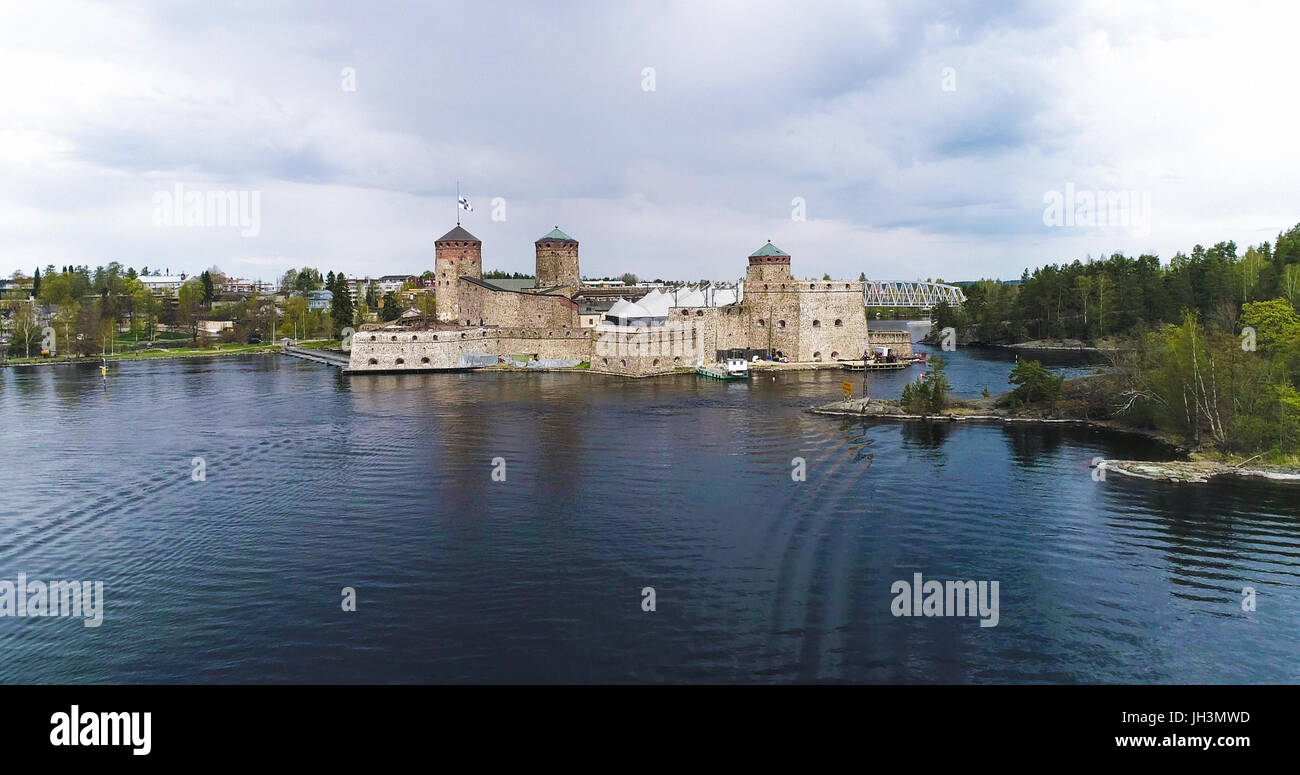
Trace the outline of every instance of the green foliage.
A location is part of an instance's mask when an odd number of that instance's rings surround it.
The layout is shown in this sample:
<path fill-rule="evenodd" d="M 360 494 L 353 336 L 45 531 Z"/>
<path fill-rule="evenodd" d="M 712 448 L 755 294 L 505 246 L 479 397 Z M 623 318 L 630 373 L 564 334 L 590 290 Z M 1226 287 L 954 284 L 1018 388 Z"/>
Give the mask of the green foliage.
<path fill-rule="evenodd" d="M 1300 340 L 1300 316 L 1288 301 L 1280 298 L 1267 301 L 1250 302 L 1242 305 L 1241 324 L 1255 329 L 1257 347 L 1261 352 L 1270 353 L 1276 352 L 1284 343 Z"/>
<path fill-rule="evenodd" d="M 1017 386 L 1013 392 L 1018 400 L 1025 402 L 1054 401 L 1059 397 L 1065 376 L 1057 375 L 1043 367 L 1040 361 L 1028 360 L 1021 360 L 1016 363 L 1011 371 L 1009 381 Z"/>
<path fill-rule="evenodd" d="M 1145 421 L 1197 447 L 1207 442 L 1224 451 L 1251 454 L 1270 452 L 1282 458 L 1300 451 L 1300 338 L 1293 315 L 1272 302 L 1246 304 L 1243 319 L 1256 324 L 1259 352 L 1243 351 L 1241 338 L 1236 333 L 1216 331 L 1204 325 L 1196 312 L 1187 310 L 1180 325 L 1171 325 L 1143 336 L 1136 350 L 1117 363 L 1122 403 L 1117 413 L 1131 422 Z"/>
<path fill-rule="evenodd" d="M 280 289 L 282 293 L 302 292 L 320 290 L 326 285 L 318 269 L 305 267 L 300 270 L 289 269 L 282 277 L 280 283 Z"/>
<path fill-rule="evenodd" d="M 930 370 L 924 379 L 919 379 L 904 386 L 900 405 L 910 412 L 920 414 L 931 414 L 940 412 L 947 406 L 947 394 L 952 388 L 946 377 L 946 367 L 942 357 L 935 356 L 930 359 Z"/>
<path fill-rule="evenodd" d="M 956 329 L 965 325 L 965 316 L 961 315 L 961 309 L 954 308 L 945 301 L 940 301 L 931 311 L 931 319 L 934 329 L 941 330 L 948 327 Z"/>
<path fill-rule="evenodd" d="M 1131 334 L 1140 328 L 1157 329 L 1166 324 L 1181 325 L 1184 309 L 1196 312 L 1207 332 L 1229 332 L 1235 328 L 1240 307 L 1271 299 L 1282 299 L 1295 310 L 1300 302 L 1300 224 L 1278 235 L 1275 247 L 1266 242 L 1248 248 L 1238 257 L 1238 246 L 1230 240 L 1207 248 L 1197 244 L 1187 255 L 1179 251 L 1164 267 L 1156 255 L 1144 255 L 1134 258 L 1117 253 L 1084 262 L 1044 266 L 1022 275 L 1013 313 L 1002 318 L 1016 329 L 1018 316 L 1024 336 L 1031 338 L 1071 338 L 1089 340 L 1107 336 Z M 958 312 L 972 325 L 978 325 L 981 312 L 973 302 Z M 974 297 L 973 288 L 967 288 L 967 297 Z"/>
<path fill-rule="evenodd" d="M 341 272 L 335 275 L 332 271 L 329 275 L 329 289 L 332 293 L 330 316 L 334 335 L 339 335 L 344 328 L 352 325 L 356 316 L 348 286 L 346 276 Z"/>
<path fill-rule="evenodd" d="M 950 327 L 959 330 L 974 326 L 977 340 L 987 342 L 1019 339 L 1021 331 L 1020 318 L 1017 304 L 1019 291 L 1017 286 L 994 280 L 984 279 L 967 285 L 962 289 L 968 301 L 960 307 L 955 308 L 942 301 L 930 311 L 935 332 Z"/>
<path fill-rule="evenodd" d="M 191 279 L 182 284 L 177 295 L 177 320 L 179 324 L 190 328 L 192 339 L 197 343 L 197 336 L 199 316 L 204 296 L 204 288 L 202 282 L 197 279 Z"/>
<path fill-rule="evenodd" d="M 383 296 L 383 306 L 381 310 L 381 319 L 386 322 L 397 320 L 401 315 L 403 311 L 399 301 L 393 292 L 389 291 Z"/>

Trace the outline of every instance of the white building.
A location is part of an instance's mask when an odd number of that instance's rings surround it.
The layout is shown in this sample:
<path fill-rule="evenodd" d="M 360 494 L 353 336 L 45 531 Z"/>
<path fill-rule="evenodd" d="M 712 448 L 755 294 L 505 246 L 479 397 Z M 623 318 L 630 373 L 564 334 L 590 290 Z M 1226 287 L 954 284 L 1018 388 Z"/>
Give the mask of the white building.
<path fill-rule="evenodd" d="M 417 277 L 410 275 L 386 275 L 379 278 L 375 283 L 378 290 L 381 294 L 389 292 L 395 292 L 402 289 L 403 285 L 407 282 L 417 282 Z"/>
<path fill-rule="evenodd" d="M 179 275 L 155 275 L 141 276 L 137 279 L 154 295 L 170 295 L 176 293 L 187 278 L 186 274 Z"/>

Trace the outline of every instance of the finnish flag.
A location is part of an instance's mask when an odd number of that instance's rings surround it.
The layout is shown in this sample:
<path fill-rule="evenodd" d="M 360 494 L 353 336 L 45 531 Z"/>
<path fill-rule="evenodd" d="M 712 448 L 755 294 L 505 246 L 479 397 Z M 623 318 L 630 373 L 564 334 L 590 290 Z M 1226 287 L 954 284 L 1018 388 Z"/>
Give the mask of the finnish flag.
<path fill-rule="evenodd" d="M 458 202 L 461 209 L 471 212 L 473 211 L 473 208 L 466 197 L 461 196 L 458 198 Z"/>

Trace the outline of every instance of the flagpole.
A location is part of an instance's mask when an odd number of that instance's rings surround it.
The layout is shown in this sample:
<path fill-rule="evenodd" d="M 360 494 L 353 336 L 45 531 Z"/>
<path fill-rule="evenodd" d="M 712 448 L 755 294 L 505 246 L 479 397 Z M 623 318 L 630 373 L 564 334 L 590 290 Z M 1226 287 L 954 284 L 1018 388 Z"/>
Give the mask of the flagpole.
<path fill-rule="evenodd" d="M 460 210 L 460 205 L 459 198 L 460 200 L 459 187 L 459 181 L 457 181 L 457 202 L 456 206 L 457 220 L 457 226 L 461 225 L 460 224 L 460 218 L 459 214 Z"/>

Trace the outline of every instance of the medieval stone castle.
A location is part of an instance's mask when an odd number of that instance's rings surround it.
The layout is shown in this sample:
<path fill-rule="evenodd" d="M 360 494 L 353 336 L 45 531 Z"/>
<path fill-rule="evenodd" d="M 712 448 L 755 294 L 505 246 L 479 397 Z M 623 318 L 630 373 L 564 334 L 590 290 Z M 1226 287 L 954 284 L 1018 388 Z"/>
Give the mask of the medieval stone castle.
<path fill-rule="evenodd" d="M 888 344 L 910 355 L 910 337 L 905 331 L 867 332 L 862 281 L 796 280 L 791 273 L 791 256 L 769 242 L 750 255 L 743 291 L 706 304 L 701 293 L 669 294 L 643 287 L 585 287 L 579 276 L 579 242 L 557 228 L 535 241 L 536 281 L 532 287 L 509 287 L 505 281 L 485 280 L 482 275 L 482 242 L 459 224 L 435 242 L 435 320 L 415 317 L 380 326 L 367 326 L 353 336 L 349 370 L 353 372 L 385 372 L 463 369 L 495 364 L 498 356 L 514 361 L 545 360 L 589 363 L 592 371 L 630 376 L 648 376 L 732 357 L 783 357 L 794 363 L 824 363 L 861 358 L 871 344 Z"/>

